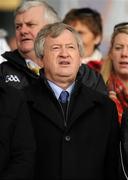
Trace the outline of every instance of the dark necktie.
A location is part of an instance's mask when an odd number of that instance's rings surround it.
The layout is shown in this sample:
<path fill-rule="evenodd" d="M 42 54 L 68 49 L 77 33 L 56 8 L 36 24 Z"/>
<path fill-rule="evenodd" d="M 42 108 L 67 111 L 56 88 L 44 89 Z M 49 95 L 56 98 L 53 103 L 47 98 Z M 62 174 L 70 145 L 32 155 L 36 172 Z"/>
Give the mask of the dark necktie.
<path fill-rule="evenodd" d="M 60 102 L 62 103 L 66 103 L 68 101 L 69 93 L 66 91 L 62 91 L 59 97 Z"/>
<path fill-rule="evenodd" d="M 68 100 L 69 94 L 67 91 L 62 91 L 59 97 L 59 100 L 63 108 L 65 115 L 66 113 L 67 104 Z"/>

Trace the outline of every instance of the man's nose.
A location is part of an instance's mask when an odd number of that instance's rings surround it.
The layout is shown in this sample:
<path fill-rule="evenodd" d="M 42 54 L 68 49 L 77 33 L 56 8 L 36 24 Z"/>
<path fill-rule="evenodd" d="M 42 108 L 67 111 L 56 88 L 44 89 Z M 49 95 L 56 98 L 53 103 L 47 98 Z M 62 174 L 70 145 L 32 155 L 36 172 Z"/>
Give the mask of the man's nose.
<path fill-rule="evenodd" d="M 27 33 L 29 29 L 28 28 L 26 25 L 23 25 L 20 30 L 20 31 L 22 34 Z"/>
<path fill-rule="evenodd" d="M 60 54 L 63 56 L 67 57 L 69 55 L 68 50 L 66 47 L 62 47 L 60 51 Z"/>

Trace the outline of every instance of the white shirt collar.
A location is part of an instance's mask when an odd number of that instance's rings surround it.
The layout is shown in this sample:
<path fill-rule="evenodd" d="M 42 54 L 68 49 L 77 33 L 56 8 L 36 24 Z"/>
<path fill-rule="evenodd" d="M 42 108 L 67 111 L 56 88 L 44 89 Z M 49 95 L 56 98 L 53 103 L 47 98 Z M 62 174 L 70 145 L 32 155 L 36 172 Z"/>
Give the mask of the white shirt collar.
<path fill-rule="evenodd" d="M 91 56 L 87 57 L 82 59 L 82 63 L 86 64 L 90 61 L 100 61 L 102 59 L 102 55 L 100 51 L 97 49 L 96 49 Z"/>
<path fill-rule="evenodd" d="M 26 63 L 28 68 L 30 68 L 31 65 L 31 69 L 34 68 L 39 68 L 41 67 L 30 59 L 25 59 Z"/>

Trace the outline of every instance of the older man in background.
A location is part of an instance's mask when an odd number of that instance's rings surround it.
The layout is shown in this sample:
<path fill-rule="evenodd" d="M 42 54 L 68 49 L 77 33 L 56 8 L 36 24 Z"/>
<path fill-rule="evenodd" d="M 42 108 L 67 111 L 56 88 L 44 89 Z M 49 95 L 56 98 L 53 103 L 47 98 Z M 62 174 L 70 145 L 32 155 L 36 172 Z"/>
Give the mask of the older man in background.
<path fill-rule="evenodd" d="M 0 73 L 6 83 L 19 89 L 21 89 L 38 79 L 39 71 L 39 70 L 43 65 L 42 66 L 42 61 L 38 58 L 36 57 L 34 49 L 34 42 L 38 32 L 43 26 L 49 23 L 53 23 L 59 21 L 61 21 L 60 20 L 55 10 L 49 5 L 45 2 L 41 1 L 25 1 L 18 7 L 15 13 L 15 25 L 16 37 L 17 49 L 12 52 L 6 52 L 3 56 L 7 61 L 8 62 L 2 64 L 0 68 L 1 68 Z"/>

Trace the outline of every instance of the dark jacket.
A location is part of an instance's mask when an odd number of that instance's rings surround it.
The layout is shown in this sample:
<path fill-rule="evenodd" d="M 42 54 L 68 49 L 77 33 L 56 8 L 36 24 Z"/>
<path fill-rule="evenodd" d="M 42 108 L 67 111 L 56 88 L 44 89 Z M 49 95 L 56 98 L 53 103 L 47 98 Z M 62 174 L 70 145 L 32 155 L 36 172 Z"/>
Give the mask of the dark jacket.
<path fill-rule="evenodd" d="M 121 133 L 120 138 L 121 136 L 120 145 L 120 160 L 121 164 L 120 169 L 121 180 L 123 180 L 128 179 L 128 109 L 127 107 L 124 111 L 121 122 Z"/>
<path fill-rule="evenodd" d="M 24 102 L 24 99 L 22 95 L 15 89 L 10 87 L 6 87 L 2 84 L 1 86 L 0 84 L 0 180 L 23 180 L 32 179 L 34 166 L 35 146 L 35 142 L 34 140 L 32 127 L 30 122 L 30 118 L 28 114 L 28 110 Z"/>
<path fill-rule="evenodd" d="M 28 68 L 27 69 L 26 63 L 24 59 L 16 49 L 15 51 L 11 52 L 7 52 L 3 54 L 3 57 L 8 60 L 0 65 L 0 76 L 7 84 L 15 87 L 19 89 L 22 89 L 30 84 L 33 84 L 38 78 L 39 80 L 39 76 L 37 75 Z M 107 91 L 106 88 L 105 84 L 100 74 L 94 71 L 86 65 L 82 65 L 80 68 L 79 73 L 83 78 L 82 80 L 84 84 L 88 87 L 92 87 L 91 88 L 103 93 L 106 94 Z"/>
<path fill-rule="evenodd" d="M 106 96 L 87 87 L 82 83 L 78 80 L 76 83 L 75 89 L 72 93 L 66 116 L 66 119 L 64 119 L 64 114 L 61 106 L 59 102 L 45 80 L 42 79 L 33 86 L 25 89 L 25 93 L 27 97 L 28 106 L 35 134 L 37 145 L 37 152 L 36 171 L 35 180 L 43 180 L 49 179 L 60 180 L 78 180 L 76 179 L 85 180 L 117 180 L 118 170 L 118 154 L 119 147 L 118 130 L 118 116 L 115 104 Z M 65 125 L 64 120 L 68 121 L 66 127 Z"/>
<path fill-rule="evenodd" d="M 36 81 L 35 80 L 39 79 L 38 75 L 37 75 L 27 67 L 25 60 L 16 49 L 15 51 L 11 52 L 5 52 L 3 55 L 3 57 L 8 61 L 6 61 L 1 64 L 0 65 L 0 77 L 3 81 L 9 85 L 14 87 L 18 89 L 22 89 L 30 84 L 31 84 Z"/>

